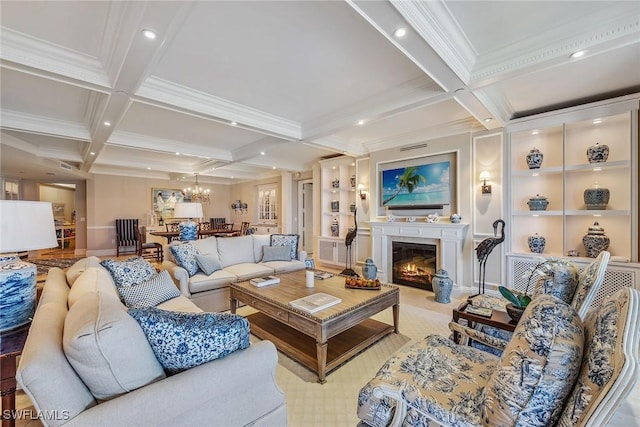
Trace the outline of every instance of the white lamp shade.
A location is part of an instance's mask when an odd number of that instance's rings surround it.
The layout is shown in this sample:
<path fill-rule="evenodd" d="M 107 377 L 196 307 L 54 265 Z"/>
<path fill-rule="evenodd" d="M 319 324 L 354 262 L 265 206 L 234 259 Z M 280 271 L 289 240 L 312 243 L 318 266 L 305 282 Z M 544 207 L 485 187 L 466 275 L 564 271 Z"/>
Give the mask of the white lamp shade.
<path fill-rule="evenodd" d="M 176 203 L 173 216 L 176 218 L 203 218 L 203 212 L 201 203 L 193 203 L 183 202 L 181 203 Z"/>
<path fill-rule="evenodd" d="M 487 171 L 482 171 L 480 174 L 479 179 L 482 180 L 489 180 L 491 177 L 490 173 Z"/>
<path fill-rule="evenodd" d="M 52 207 L 51 202 L 4 200 L 0 200 L 0 253 L 4 253 L 24 251 L 57 247 L 58 243 L 56 236 Z"/>

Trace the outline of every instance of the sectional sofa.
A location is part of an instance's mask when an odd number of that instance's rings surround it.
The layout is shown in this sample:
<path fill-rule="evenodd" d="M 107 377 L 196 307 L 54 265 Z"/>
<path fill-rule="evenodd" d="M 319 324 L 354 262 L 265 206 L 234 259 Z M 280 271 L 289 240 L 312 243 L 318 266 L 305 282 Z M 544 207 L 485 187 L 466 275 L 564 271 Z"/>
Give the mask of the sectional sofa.
<path fill-rule="evenodd" d="M 298 234 L 254 235 L 234 237 L 212 237 L 192 241 L 187 243 L 173 242 L 164 246 L 164 259 L 162 267 L 170 272 L 183 295 L 193 301 L 197 306 L 206 311 L 218 312 L 230 309 L 229 283 L 247 280 L 252 278 L 305 269 L 306 252 L 298 249 Z M 206 257 L 219 268 L 209 274 L 203 271 L 194 261 L 192 252 L 187 251 L 186 260 L 176 260 L 175 254 L 178 249 L 174 247 L 187 244 L 196 249 L 198 255 Z M 280 250 L 285 246 L 290 247 L 290 252 Z"/>
<path fill-rule="evenodd" d="M 270 341 L 260 341 L 222 357 L 170 375 L 165 372 L 140 325 L 121 302 L 112 277 L 94 256 L 80 261 L 66 272 L 53 267 L 48 274 L 20 361 L 16 378 L 33 403 L 44 425 L 112 426 L 141 425 L 232 425 L 283 426 L 287 424 L 286 398 L 275 382 L 275 369 L 277 365 L 277 351 Z M 163 312 L 202 313 L 201 309 L 175 289 L 171 279 L 167 277 L 168 285 L 178 295 L 157 305 Z"/>

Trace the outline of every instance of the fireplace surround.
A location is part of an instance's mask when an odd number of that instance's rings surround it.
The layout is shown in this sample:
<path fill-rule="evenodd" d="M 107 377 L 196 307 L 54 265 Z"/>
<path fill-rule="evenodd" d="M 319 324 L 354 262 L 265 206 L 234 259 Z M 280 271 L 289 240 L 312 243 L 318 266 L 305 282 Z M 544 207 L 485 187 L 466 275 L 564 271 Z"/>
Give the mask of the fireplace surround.
<path fill-rule="evenodd" d="M 464 284 L 463 270 L 464 272 L 463 249 L 469 224 L 460 223 L 454 224 L 447 222 L 430 223 L 422 222 L 401 222 L 371 221 L 372 258 L 378 267 L 378 277 L 382 282 L 393 283 L 393 242 L 403 242 L 436 245 L 436 269 L 446 269 L 455 286 L 460 286 Z"/>

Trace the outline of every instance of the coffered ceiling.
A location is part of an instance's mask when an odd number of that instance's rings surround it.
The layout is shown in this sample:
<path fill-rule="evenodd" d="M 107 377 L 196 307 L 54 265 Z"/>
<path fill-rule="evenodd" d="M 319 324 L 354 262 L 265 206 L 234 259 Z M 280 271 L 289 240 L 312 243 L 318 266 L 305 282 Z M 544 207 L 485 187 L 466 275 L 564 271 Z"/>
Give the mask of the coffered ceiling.
<path fill-rule="evenodd" d="M 634 1 L 327 1 L 67 1 L 4 1 L 0 2 L 1 176 L 36 179 L 82 179 L 94 173 L 170 179 L 200 175 L 199 182 L 230 183 L 266 177 L 285 171 L 305 171 L 319 158 L 340 153 L 356 155 L 462 132 L 500 128 L 512 118 L 640 90 L 640 2 Z M 156 39 L 145 38 L 144 29 L 155 31 Z M 407 31 L 402 38 L 393 34 L 401 27 Z M 569 57 L 579 49 L 585 52 L 581 58 Z"/>

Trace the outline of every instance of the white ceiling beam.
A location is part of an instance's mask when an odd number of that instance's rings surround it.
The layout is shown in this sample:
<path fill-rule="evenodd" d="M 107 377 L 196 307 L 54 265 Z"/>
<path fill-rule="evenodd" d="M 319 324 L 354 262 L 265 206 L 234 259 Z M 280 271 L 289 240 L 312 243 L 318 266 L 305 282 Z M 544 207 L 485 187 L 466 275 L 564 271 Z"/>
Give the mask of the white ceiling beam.
<path fill-rule="evenodd" d="M 15 111 L 2 109 L 2 121 L 1 128 L 31 133 L 54 136 L 61 138 L 72 139 L 86 141 L 90 141 L 90 134 L 84 125 L 79 123 L 56 119 Z"/>
<path fill-rule="evenodd" d="M 92 142 L 86 153 L 82 168 L 86 171 L 90 170 L 100 151 L 115 128 L 123 118 L 132 102 L 131 95 L 135 93 L 144 80 L 150 75 L 157 62 L 166 49 L 168 41 L 176 34 L 184 20 L 193 7 L 194 3 L 178 2 L 174 3 L 162 2 L 146 2 L 144 12 L 136 19 L 128 22 L 129 30 L 118 33 L 127 43 L 122 40 L 118 41 L 116 45 L 126 45 L 126 53 L 120 57 L 112 56 L 113 63 L 108 66 L 111 70 L 117 69 L 117 74 L 113 86 L 113 92 L 107 101 L 102 114 L 95 115 L 95 121 L 92 125 Z M 147 28 L 153 29 L 157 34 L 157 40 L 146 39 L 142 34 L 142 30 Z M 103 126 L 104 121 L 110 122 L 112 126 Z M 115 66 L 119 60 L 121 64 Z M 89 155 L 94 152 L 95 156 Z"/>

